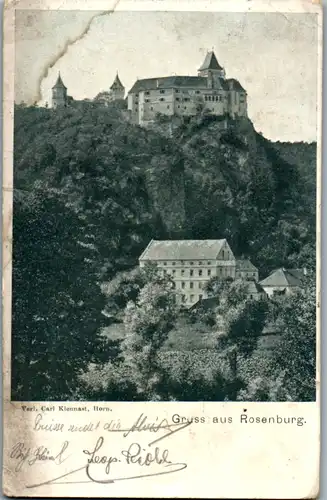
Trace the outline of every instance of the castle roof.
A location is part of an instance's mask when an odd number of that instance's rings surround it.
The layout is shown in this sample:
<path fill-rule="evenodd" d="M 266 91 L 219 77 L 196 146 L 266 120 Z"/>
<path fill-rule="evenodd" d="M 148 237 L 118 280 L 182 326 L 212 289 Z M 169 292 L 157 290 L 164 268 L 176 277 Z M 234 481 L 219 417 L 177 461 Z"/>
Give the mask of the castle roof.
<path fill-rule="evenodd" d="M 67 89 L 67 88 L 64 84 L 61 78 L 60 72 L 59 72 L 57 80 L 55 84 L 52 88 L 62 88 Z"/>
<path fill-rule="evenodd" d="M 110 88 L 111 89 L 113 90 L 118 88 L 123 89 L 124 89 L 124 87 L 118 75 L 118 73 L 117 73 L 113 83 Z"/>
<path fill-rule="evenodd" d="M 239 82 L 239 81 L 233 78 L 229 79 L 226 80 L 226 81 L 229 87 L 229 89 L 234 90 L 245 92 L 246 92 L 245 90 Z"/>
<path fill-rule="evenodd" d="M 152 240 L 139 258 L 141 260 L 183 260 L 216 259 L 226 240 L 224 238 L 219 240 Z"/>
<path fill-rule="evenodd" d="M 264 287 L 267 286 L 279 286 L 290 287 L 295 286 L 300 287 L 302 283 L 302 279 L 304 275 L 302 270 L 288 270 L 284 268 L 280 268 L 273 272 L 266 278 L 259 283 Z"/>
<path fill-rule="evenodd" d="M 207 77 L 191 76 L 170 76 L 168 77 L 152 78 L 137 80 L 128 93 L 136 93 L 140 91 L 146 91 L 159 89 L 182 88 L 190 88 L 207 89 Z M 229 89 L 228 85 L 224 79 L 220 78 L 221 87 L 226 90 Z"/>
<path fill-rule="evenodd" d="M 218 62 L 216 57 L 213 51 L 207 53 L 204 61 L 202 65 L 199 69 L 198 71 L 202 71 L 210 69 L 213 70 L 223 70 L 223 69 Z"/>

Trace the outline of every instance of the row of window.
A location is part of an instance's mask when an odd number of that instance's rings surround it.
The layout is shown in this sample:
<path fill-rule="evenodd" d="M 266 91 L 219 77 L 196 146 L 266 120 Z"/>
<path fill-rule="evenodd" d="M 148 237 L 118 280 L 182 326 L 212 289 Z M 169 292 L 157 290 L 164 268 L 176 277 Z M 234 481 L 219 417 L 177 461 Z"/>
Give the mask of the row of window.
<path fill-rule="evenodd" d="M 209 95 L 205 95 L 205 101 L 211 101 L 222 102 L 222 96 L 220 95 L 213 96 Z"/>
<path fill-rule="evenodd" d="M 233 276 L 233 267 L 218 267 L 217 272 L 218 276 L 225 276 L 225 277 L 229 276 Z M 194 277 L 196 276 L 195 271 L 196 270 L 190 269 L 188 273 L 189 278 L 190 277 Z M 180 272 L 180 276 L 185 277 L 187 276 L 187 272 L 181 268 Z M 200 269 L 198 271 L 198 276 L 201 277 L 205 275 L 204 270 Z M 171 274 L 175 279 L 178 275 L 178 273 L 176 270 L 172 270 Z M 206 270 L 206 274 L 209 278 L 210 277 L 212 276 L 211 272 L 211 268 Z M 168 271 L 164 269 L 164 275 L 170 274 Z"/>
<path fill-rule="evenodd" d="M 180 91 L 179 89 L 175 89 L 175 93 L 180 93 L 180 92 L 184 93 L 188 93 L 188 91 Z M 165 94 L 165 90 L 163 89 L 161 89 L 159 90 L 160 94 Z M 145 94 L 146 95 L 150 95 L 151 93 L 150 91 L 146 91 Z M 200 91 L 198 90 L 195 91 L 196 94 L 200 94 Z M 138 95 L 136 95 L 135 97 L 137 100 L 138 96 Z M 170 91 L 172 89 L 168 89 L 170 93 Z"/>
<path fill-rule="evenodd" d="M 189 269 L 189 276 L 191 277 L 195 276 L 194 271 L 192 268 L 190 271 Z M 186 276 L 186 271 L 183 269 L 180 270 L 180 275 L 182 276 Z M 204 275 L 202 269 L 199 269 L 198 272 L 198 276 L 200 277 Z M 176 278 L 177 272 L 176 270 L 172 270 L 172 276 Z M 207 276 L 211 276 L 211 269 L 207 269 Z M 164 274 L 168 274 L 169 273 L 165 270 L 164 269 Z"/>

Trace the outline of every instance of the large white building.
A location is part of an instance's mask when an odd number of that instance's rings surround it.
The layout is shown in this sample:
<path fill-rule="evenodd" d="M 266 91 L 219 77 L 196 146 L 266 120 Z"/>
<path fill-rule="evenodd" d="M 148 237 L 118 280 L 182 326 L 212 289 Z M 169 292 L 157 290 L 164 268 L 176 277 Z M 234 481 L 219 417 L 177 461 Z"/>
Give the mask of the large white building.
<path fill-rule="evenodd" d="M 230 277 L 234 279 L 235 275 L 236 261 L 233 253 L 226 239 L 220 239 L 218 240 L 152 240 L 139 258 L 140 267 L 144 267 L 147 263 L 151 262 L 156 264 L 161 269 L 163 274 L 167 274 L 171 276 L 175 284 L 175 288 L 179 293 L 181 303 L 187 306 L 191 306 L 198 301 L 207 297 L 204 289 L 205 285 L 212 277 L 216 276 L 224 278 Z"/>
<path fill-rule="evenodd" d="M 141 125 L 147 125 L 154 121 L 158 113 L 169 116 L 195 116 L 201 107 L 212 114 L 220 116 L 228 115 L 233 118 L 237 116 L 247 116 L 247 92 L 235 78 L 226 78 L 225 70 L 218 62 L 214 52 L 208 52 L 202 65 L 198 70 L 198 76 L 170 76 L 141 79 L 137 80 L 128 93 L 128 108 L 130 112 L 132 122 Z"/>

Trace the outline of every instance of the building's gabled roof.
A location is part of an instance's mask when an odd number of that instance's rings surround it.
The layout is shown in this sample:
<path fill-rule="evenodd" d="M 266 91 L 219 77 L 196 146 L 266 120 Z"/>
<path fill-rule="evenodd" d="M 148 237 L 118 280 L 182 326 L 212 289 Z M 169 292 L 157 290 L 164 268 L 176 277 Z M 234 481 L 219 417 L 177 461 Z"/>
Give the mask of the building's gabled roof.
<path fill-rule="evenodd" d="M 207 53 L 204 61 L 202 65 L 199 69 L 198 71 L 202 71 L 210 69 L 213 70 L 223 70 L 223 69 L 218 62 L 216 57 L 213 51 Z"/>
<path fill-rule="evenodd" d="M 207 260 L 205 259 L 211 260 L 216 259 L 226 240 L 224 238 L 219 240 L 152 240 L 144 251 L 140 257 L 140 260 Z"/>
<path fill-rule="evenodd" d="M 203 299 L 198 300 L 197 302 L 190 307 L 190 310 L 198 309 L 199 308 L 203 308 L 204 310 L 213 309 L 219 306 L 219 297 L 217 296 L 213 296 L 215 297 L 211 297 Z"/>
<path fill-rule="evenodd" d="M 302 283 L 301 279 L 288 270 L 284 268 L 280 268 L 273 272 L 268 277 L 261 281 L 260 280 L 260 285 L 268 287 L 270 286 L 273 287 L 277 286 L 280 287 L 290 287 L 294 286 L 296 287 L 300 287 Z"/>
<path fill-rule="evenodd" d="M 64 84 L 61 78 L 60 72 L 59 72 L 57 80 L 55 84 L 52 88 L 62 88 L 67 89 L 67 88 Z"/>
<path fill-rule="evenodd" d="M 304 278 L 305 274 L 305 270 L 300 268 L 301 269 L 287 269 L 287 271 L 298 279 L 301 280 Z"/>
<path fill-rule="evenodd" d="M 118 73 L 117 73 L 114 81 L 110 88 L 111 89 L 113 90 L 118 88 L 120 89 L 124 89 L 124 87 L 118 75 Z"/>
<path fill-rule="evenodd" d="M 236 262 L 236 271 L 257 271 L 258 269 L 253 265 L 249 259 L 237 259 Z"/>
<path fill-rule="evenodd" d="M 256 293 L 266 294 L 266 293 L 262 286 L 258 283 L 254 281 L 248 281 L 246 284 L 246 290 L 248 294 L 258 294 Z"/>
<path fill-rule="evenodd" d="M 246 91 L 242 86 L 239 81 L 233 78 L 229 79 L 226 80 L 226 81 L 228 85 L 230 90 L 234 90 L 244 92 L 246 93 Z"/>
<path fill-rule="evenodd" d="M 136 93 L 140 91 L 144 91 L 160 89 L 179 88 L 183 87 L 192 88 L 198 88 L 207 89 L 207 78 L 203 77 L 193 76 L 171 76 L 167 77 L 152 78 L 137 80 L 132 87 L 128 93 Z"/>

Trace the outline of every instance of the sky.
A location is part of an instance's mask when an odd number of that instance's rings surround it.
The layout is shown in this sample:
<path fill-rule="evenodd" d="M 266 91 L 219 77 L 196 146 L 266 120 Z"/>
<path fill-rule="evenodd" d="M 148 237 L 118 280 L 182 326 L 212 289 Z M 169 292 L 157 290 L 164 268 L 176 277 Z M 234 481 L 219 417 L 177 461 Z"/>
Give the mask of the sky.
<path fill-rule="evenodd" d="M 173 75 L 195 75 L 208 50 L 214 50 L 220 64 L 225 68 L 227 78 L 237 78 L 248 93 L 248 113 L 257 131 L 273 141 L 317 141 L 317 18 L 315 14 L 188 12 L 125 12 L 103 13 L 91 11 L 30 11 L 16 10 L 15 88 L 15 102 L 37 103 L 43 105 L 51 100 L 51 89 L 57 78 L 59 70 L 70 95 L 76 99 L 93 98 L 101 91 L 108 90 L 114 79 L 117 71 L 128 92 L 137 78 L 158 77 Z"/>

